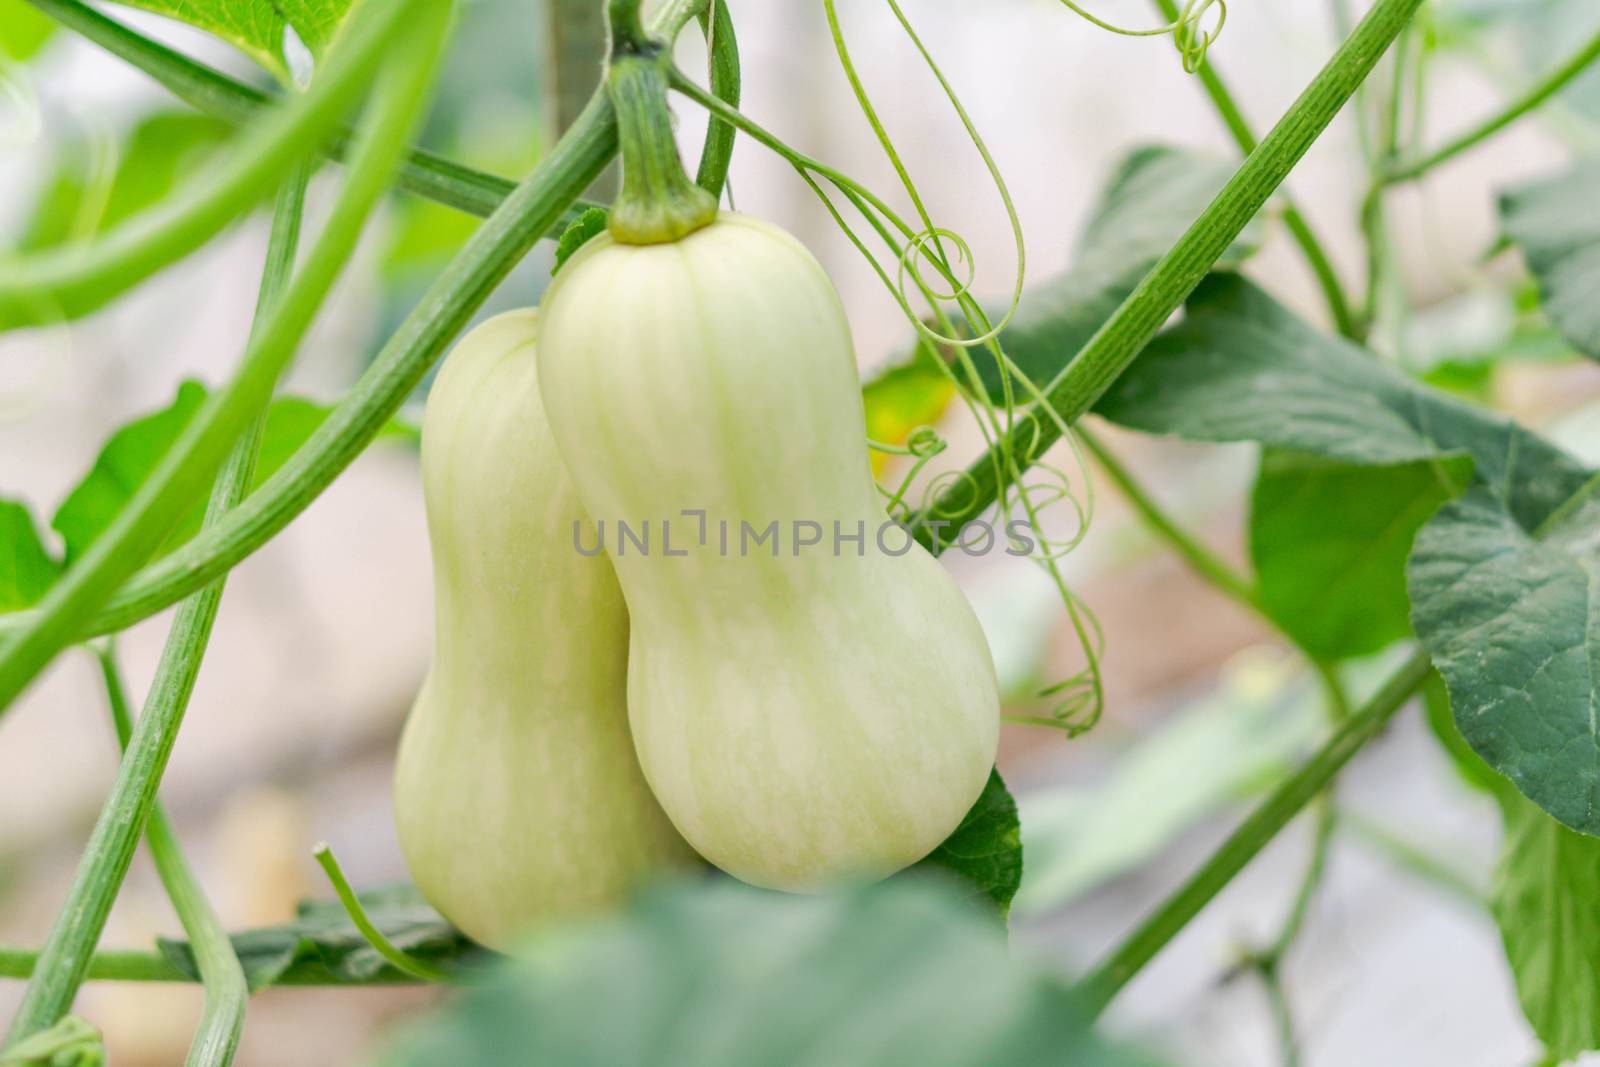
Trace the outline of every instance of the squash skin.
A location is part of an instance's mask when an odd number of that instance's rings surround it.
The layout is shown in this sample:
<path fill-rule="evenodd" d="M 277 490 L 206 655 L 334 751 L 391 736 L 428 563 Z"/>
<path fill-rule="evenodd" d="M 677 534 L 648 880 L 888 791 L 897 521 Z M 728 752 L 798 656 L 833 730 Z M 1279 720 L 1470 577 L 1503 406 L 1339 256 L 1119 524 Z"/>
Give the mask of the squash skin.
<path fill-rule="evenodd" d="M 401 848 L 419 889 L 447 919 L 480 943 L 505 951 L 524 930 L 540 921 L 603 909 L 655 874 L 695 862 L 653 798 L 638 767 L 627 726 L 625 689 L 628 618 L 610 563 L 574 552 L 572 522 L 583 514 L 542 414 L 533 349 L 537 313 L 531 309 L 501 315 L 473 329 L 449 355 L 429 395 L 422 433 L 422 468 L 435 578 L 436 634 L 434 662 L 403 731 L 395 773 L 395 811 Z"/>
<path fill-rule="evenodd" d="M 1000 705 L 992 658 L 976 616 L 945 569 L 919 545 L 898 556 L 908 538 L 892 528 L 881 546 L 874 534 L 887 519 L 871 476 L 858 374 L 843 307 L 820 265 L 793 236 L 758 220 L 724 211 L 716 222 L 673 244 L 628 247 L 598 236 L 569 260 L 544 298 L 538 356 L 552 428 L 588 512 L 602 522 L 632 618 L 627 697 L 634 740 L 649 785 L 679 830 L 703 857 L 747 883 L 791 891 L 820 891 L 845 881 L 881 878 L 924 857 L 953 831 L 978 797 L 995 763 Z M 739 557 L 740 520 L 759 530 L 778 519 L 784 537 L 776 558 L 765 547 Z M 794 519 L 821 523 L 825 542 L 793 556 L 789 528 Z M 650 555 L 617 546 L 616 520 L 654 530 Z M 848 535 L 864 523 L 866 544 L 833 554 L 833 521 Z M 672 549 L 689 555 L 666 557 L 659 537 L 661 520 L 671 520 Z M 699 521 L 680 514 L 686 508 L 706 510 L 707 546 L 698 545 Z M 731 523 L 729 555 L 720 555 L 719 520 Z"/>

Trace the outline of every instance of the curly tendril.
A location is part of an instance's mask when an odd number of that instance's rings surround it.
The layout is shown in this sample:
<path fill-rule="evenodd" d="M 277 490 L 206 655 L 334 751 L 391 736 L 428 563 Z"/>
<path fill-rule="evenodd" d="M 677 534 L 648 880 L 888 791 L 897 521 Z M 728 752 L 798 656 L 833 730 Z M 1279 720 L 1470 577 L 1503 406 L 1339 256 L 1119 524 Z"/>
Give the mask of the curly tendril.
<path fill-rule="evenodd" d="M 1097 722 L 1104 702 L 1099 663 L 1104 643 L 1097 620 L 1066 584 L 1060 560 L 1082 542 L 1093 516 L 1093 493 L 1085 461 L 1067 421 L 1049 404 L 1042 390 L 1007 356 L 1000 338 L 1020 303 L 1026 263 L 1023 236 L 1016 209 L 999 169 L 964 107 L 895 0 L 885 0 L 959 118 L 995 184 L 1013 232 L 1016 248 L 1016 274 L 1010 301 L 996 323 L 972 294 L 976 268 L 970 245 L 955 232 L 936 223 L 866 91 L 845 43 L 833 0 L 823 0 L 837 55 L 861 110 L 900 181 L 919 225 L 911 224 L 863 184 L 798 151 L 673 69 L 672 86 L 719 118 L 729 122 L 788 161 L 878 277 L 916 332 L 920 348 L 960 396 L 980 431 L 999 486 L 997 516 L 1010 535 L 1011 523 L 1025 519 L 1033 537 L 1032 558 L 1048 573 L 1064 605 L 1085 657 L 1082 670 L 1040 692 L 1048 711 L 1026 719 L 1077 734 Z M 873 442 L 876 451 L 910 457 L 913 462 L 895 491 L 880 488 L 890 517 L 910 521 L 916 513 L 906 505 L 910 488 L 932 459 L 946 449 L 946 442 L 930 427 L 918 427 L 904 448 Z M 937 523 L 961 513 L 959 487 L 965 484 L 974 500 L 980 489 L 970 473 L 960 467 L 935 476 L 921 493 L 921 521 Z M 1024 441 L 1015 432 L 1025 406 L 1050 421 L 1069 445 L 1076 474 L 1056 466 L 1036 465 L 1039 433 Z M 1044 511 L 1068 500 L 1074 520 L 1065 536 L 1045 533 Z M 841 202 L 859 216 L 895 263 L 894 275 L 847 218 Z M 978 358 L 992 359 L 998 382 L 997 401 L 979 370 Z M 917 314 L 912 302 L 927 306 L 927 317 Z"/>
<path fill-rule="evenodd" d="M 1182 59 L 1183 69 L 1193 75 L 1203 66 L 1209 48 L 1220 35 L 1226 22 L 1227 10 L 1226 0 L 1187 0 L 1175 22 L 1158 28 L 1139 30 L 1118 26 L 1091 13 L 1072 0 L 1061 0 L 1064 6 L 1095 26 L 1115 34 L 1131 37 L 1151 37 L 1171 34 Z M 1216 8 L 1216 19 L 1209 29 L 1205 28 L 1205 16 L 1212 7 Z"/>

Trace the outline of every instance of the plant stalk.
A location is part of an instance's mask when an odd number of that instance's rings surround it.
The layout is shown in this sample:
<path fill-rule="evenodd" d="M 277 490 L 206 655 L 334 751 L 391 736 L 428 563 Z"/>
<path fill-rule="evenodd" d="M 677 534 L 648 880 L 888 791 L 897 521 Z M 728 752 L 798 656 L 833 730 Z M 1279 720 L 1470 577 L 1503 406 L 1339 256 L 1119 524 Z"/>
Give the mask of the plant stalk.
<path fill-rule="evenodd" d="M 1079 987 L 1089 1011 L 1097 1016 L 1135 975 L 1151 960 L 1316 796 L 1320 795 L 1349 760 L 1383 730 L 1393 716 L 1425 681 L 1431 669 L 1430 657 L 1420 648 L 1362 707 L 1330 736 L 1321 749 L 1266 799 L 1189 879 L 1181 886 L 1080 982 Z"/>

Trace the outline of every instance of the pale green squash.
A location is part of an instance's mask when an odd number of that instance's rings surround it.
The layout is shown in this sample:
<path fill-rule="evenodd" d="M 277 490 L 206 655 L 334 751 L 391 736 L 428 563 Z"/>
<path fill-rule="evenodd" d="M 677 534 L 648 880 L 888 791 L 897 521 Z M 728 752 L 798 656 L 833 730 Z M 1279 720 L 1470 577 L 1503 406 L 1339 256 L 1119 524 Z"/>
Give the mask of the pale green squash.
<path fill-rule="evenodd" d="M 969 605 L 943 567 L 919 546 L 897 556 L 909 539 L 895 528 L 880 545 L 875 534 L 886 517 L 870 473 L 858 376 L 843 307 L 823 270 L 794 238 L 767 223 L 725 212 L 717 221 L 674 243 L 630 247 L 601 235 L 573 256 L 545 296 L 538 355 L 550 422 L 587 511 L 603 525 L 632 618 L 628 705 L 639 760 L 654 792 L 680 832 L 704 857 L 743 880 L 765 887 L 811 892 L 847 880 L 881 877 L 919 860 L 950 834 L 979 795 L 994 762 L 999 722 L 996 679 L 986 640 Z M 759 531 L 775 519 L 783 529 L 780 549 L 739 554 L 740 521 Z M 793 554 L 789 526 L 796 520 L 821 523 L 825 543 Z M 616 521 L 652 528 L 649 555 L 627 541 L 618 552 Z M 847 536 L 863 525 L 867 543 L 832 552 L 834 520 Z M 710 535 L 701 547 L 698 521 L 681 510 L 704 509 Z M 728 555 L 721 552 L 719 523 L 731 523 Z M 660 542 L 663 519 L 671 521 L 671 545 Z"/>
<path fill-rule="evenodd" d="M 422 434 L 423 479 L 434 568 L 436 615 L 435 658 L 401 739 L 395 779 L 395 806 L 400 843 L 418 888 L 451 922 L 481 943 L 504 950 L 522 930 L 542 920 L 602 908 L 662 869 L 692 862 L 692 855 L 650 794 L 635 758 L 626 720 L 625 688 L 628 618 L 611 566 L 603 557 L 586 558 L 573 549 L 573 522 L 583 514 L 543 417 L 533 347 L 538 313 L 526 309 L 498 316 L 471 331 L 449 355 L 429 396 Z"/>

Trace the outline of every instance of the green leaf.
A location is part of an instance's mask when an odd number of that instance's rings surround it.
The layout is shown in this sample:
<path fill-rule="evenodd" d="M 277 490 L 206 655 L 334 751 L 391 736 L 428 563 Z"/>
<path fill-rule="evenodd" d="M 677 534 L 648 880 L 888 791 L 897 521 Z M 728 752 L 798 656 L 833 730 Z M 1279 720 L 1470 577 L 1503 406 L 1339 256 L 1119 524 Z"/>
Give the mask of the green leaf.
<path fill-rule="evenodd" d="M 1417 531 L 1439 506 L 1463 490 L 1473 473 L 1470 461 L 1463 456 L 1378 467 L 1353 465 L 1310 455 L 1273 449 L 1264 453 L 1251 507 L 1250 544 L 1262 600 L 1269 613 L 1306 651 L 1331 660 L 1372 654 L 1411 633 L 1404 566 Z"/>
<path fill-rule="evenodd" d="M 1544 307 L 1552 322 L 1579 351 L 1600 360 L 1600 200 L 1595 191 L 1600 185 L 1600 156 L 1582 162 L 1562 174 L 1524 185 L 1503 196 L 1500 202 L 1501 221 L 1506 234 L 1516 243 L 1540 286 Z"/>
<path fill-rule="evenodd" d="M 591 208 L 585 211 L 564 230 L 559 240 L 551 273 L 556 274 L 570 257 L 587 242 L 606 230 L 609 214 L 605 208 Z"/>
<path fill-rule="evenodd" d="M 1490 903 L 1515 980 L 1519 1002 L 1534 1030 L 1555 1060 L 1563 1062 L 1600 1045 L 1600 946 L 1600 839 L 1571 831 L 1516 794 L 1506 790 L 1501 794 L 1505 839 Z"/>
<path fill-rule="evenodd" d="M 0 57 L 21 63 L 35 56 L 56 30 L 56 23 L 23 0 L 0 0 Z"/>
<path fill-rule="evenodd" d="M 31 512 L 23 503 L 0 498 L 0 614 L 31 606 L 39 600 L 54 582 L 60 571 L 60 565 L 49 553 L 40 540 Z"/>
<path fill-rule="evenodd" d="M 379 1062 L 389 1067 L 524 1063 L 580 1065 L 651 1064 L 661 1067 L 763 1067 L 916 1064 L 920 1067 L 1012 1067 L 1056 1062 L 1079 1067 L 1123 1067 L 1144 1061 L 1106 1047 L 1090 1033 L 1074 998 L 1061 982 L 1009 954 L 1002 932 L 931 885 L 899 883 L 821 896 L 790 896 L 719 881 L 649 894 L 624 916 L 550 933 L 529 944 L 527 960 L 507 965 L 401 1035 Z"/>
<path fill-rule="evenodd" d="M 356 928 L 338 901 L 301 902 L 295 922 L 230 935 L 252 991 L 279 983 L 342 980 L 365 982 L 408 979 L 392 969 Z M 400 949 L 434 965 L 457 968 L 481 965 L 490 955 L 460 934 L 426 903 L 414 885 L 400 883 L 357 893 L 373 924 Z M 159 949 L 180 971 L 197 980 L 198 972 L 190 945 L 182 940 L 159 939 Z"/>
<path fill-rule="evenodd" d="M 27 216 L 28 224 L 18 241 L 18 251 L 33 251 L 84 239 L 107 230 L 163 200 L 228 138 L 232 128 L 220 120 L 188 112 L 162 112 L 145 118 L 134 127 L 124 144 L 115 146 L 114 167 L 106 174 L 99 155 L 108 148 L 73 141 L 62 147 L 55 169 Z"/>
<path fill-rule="evenodd" d="M 951 835 L 927 857 L 911 868 L 910 872 L 940 871 L 955 875 L 966 892 L 961 899 L 984 908 L 997 908 L 1003 918 L 1009 911 L 1012 899 L 1021 885 L 1023 873 L 1023 851 L 1017 805 L 996 769 L 991 775 L 980 798 Z"/>
<path fill-rule="evenodd" d="M 1408 573 L 1414 625 L 1448 686 L 1455 720 L 1470 746 L 1538 806 L 1574 830 L 1600 835 L 1600 728 L 1594 713 L 1600 702 L 1600 562 L 1600 476 L 1574 486 L 1567 507 L 1551 511 L 1542 522 L 1520 522 L 1488 486 L 1477 486 L 1444 507 L 1418 536 Z"/>
<path fill-rule="evenodd" d="M 1101 402 L 1104 415 L 1129 426 L 1208 440 L 1251 440 L 1353 463 L 1380 466 L 1466 454 L 1474 461 L 1474 483 L 1461 498 L 1442 506 L 1416 536 L 1406 574 L 1414 629 L 1446 680 L 1456 721 L 1472 748 L 1542 808 L 1572 828 L 1600 833 L 1600 738 L 1592 710 L 1600 703 L 1600 606 L 1591 592 L 1599 563 L 1597 475 L 1544 439 L 1507 420 L 1409 380 L 1352 345 L 1317 333 L 1244 279 L 1217 275 L 1197 289 L 1184 322 L 1160 336 Z"/>
<path fill-rule="evenodd" d="M 1169 147 L 1153 146 L 1132 151 L 1103 191 L 1078 242 L 1071 267 L 1061 275 L 1028 289 L 1001 339 L 1007 356 L 1039 387 L 1050 381 L 1127 297 L 1153 265 L 1194 222 L 1236 169 L 1229 162 Z M 1252 223 L 1220 263 L 1226 267 L 1248 258 L 1260 241 L 1260 223 Z M 975 351 L 974 358 L 992 398 L 1002 398 L 995 364 Z"/>
<path fill-rule="evenodd" d="M 286 83 L 290 80 L 285 48 L 286 32 L 291 30 L 314 58 L 321 55 L 351 5 L 351 0 L 117 0 L 122 4 L 163 15 L 186 23 L 226 41 Z"/>
<path fill-rule="evenodd" d="M 88 473 L 58 509 L 52 523 L 65 541 L 67 563 L 71 563 L 99 536 L 160 461 L 205 400 L 206 388 L 196 381 L 182 382 L 172 406 L 132 421 L 111 436 Z M 272 475 L 324 422 L 333 409 L 301 398 L 279 396 L 270 406 L 251 489 Z M 199 531 L 204 511 L 204 500 L 199 500 L 169 536 L 167 546 L 176 546 Z M 416 439 L 416 430 L 395 419 L 384 427 L 382 436 Z"/>
<path fill-rule="evenodd" d="M 158 463 L 204 400 L 206 389 L 195 381 L 183 381 L 174 402 L 165 409 L 131 421 L 112 435 L 100 451 L 91 470 L 70 493 L 55 513 L 52 524 L 64 540 L 66 563 L 74 563 L 109 524 Z"/>

